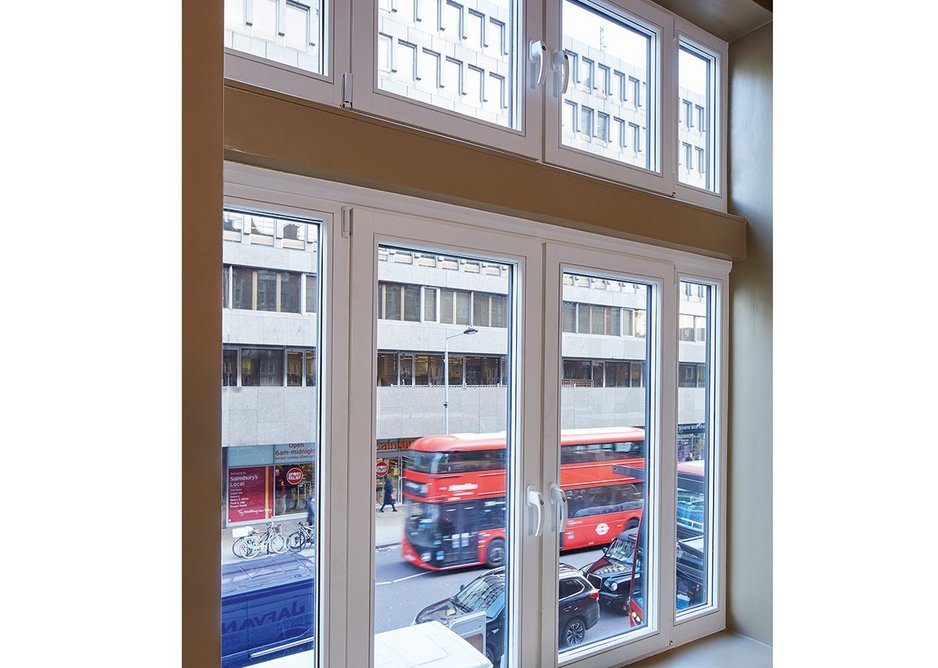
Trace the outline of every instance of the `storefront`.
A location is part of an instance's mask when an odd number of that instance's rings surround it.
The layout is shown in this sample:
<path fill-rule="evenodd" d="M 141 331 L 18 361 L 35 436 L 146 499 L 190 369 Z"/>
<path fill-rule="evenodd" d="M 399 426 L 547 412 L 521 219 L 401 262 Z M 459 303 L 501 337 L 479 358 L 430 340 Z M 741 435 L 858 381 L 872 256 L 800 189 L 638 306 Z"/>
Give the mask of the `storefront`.
<path fill-rule="evenodd" d="M 706 424 L 702 423 L 695 424 L 678 424 L 677 453 L 678 461 L 698 460 L 703 458 L 706 451 Z"/>
<path fill-rule="evenodd" d="M 233 446 L 223 448 L 223 465 L 226 472 L 224 495 L 226 526 L 250 522 L 287 519 L 297 519 L 306 515 L 306 500 L 315 495 L 316 480 L 315 459 L 315 443 L 294 443 L 287 444 L 248 446 Z"/>
<path fill-rule="evenodd" d="M 379 439 L 376 444 L 375 483 L 375 502 L 378 507 L 382 505 L 384 497 L 384 487 L 386 478 L 391 481 L 394 492 L 395 503 L 399 504 L 405 502 L 402 495 L 403 481 L 403 471 L 406 464 L 404 456 L 415 438 L 407 438 L 405 439 Z"/>

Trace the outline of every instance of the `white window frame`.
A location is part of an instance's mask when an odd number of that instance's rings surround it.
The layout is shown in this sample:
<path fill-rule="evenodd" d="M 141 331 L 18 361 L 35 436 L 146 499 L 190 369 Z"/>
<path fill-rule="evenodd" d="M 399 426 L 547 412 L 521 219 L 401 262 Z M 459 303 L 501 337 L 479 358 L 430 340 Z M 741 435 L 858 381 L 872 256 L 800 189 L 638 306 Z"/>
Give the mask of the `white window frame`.
<path fill-rule="evenodd" d="M 376 50 L 379 3 L 375 0 L 369 0 L 357 5 L 351 23 L 351 72 L 355 73 L 352 79 L 351 94 L 345 105 L 355 110 L 452 137 L 535 158 L 540 157 L 542 117 L 541 92 L 534 85 L 538 69 L 528 58 L 530 35 L 539 36 L 541 21 L 541 3 L 519 0 L 518 46 L 514 68 L 517 77 L 519 110 L 515 112 L 519 128 L 510 128 L 405 97 L 379 88 Z M 546 74 L 549 68 L 548 54 L 542 50 L 541 71 Z M 506 34 L 503 52 L 511 36 Z M 489 45 L 496 38 L 492 35 L 488 35 Z M 510 94 L 506 80 L 506 101 Z M 477 91 L 460 91 L 472 95 Z M 487 77 L 483 76 L 483 89 Z"/>
<path fill-rule="evenodd" d="M 707 171 L 714 182 L 712 191 L 682 183 L 676 177 L 674 183 L 674 196 L 681 200 L 725 212 L 727 208 L 726 186 L 727 180 L 727 125 L 726 121 L 728 110 L 728 44 L 686 21 L 675 17 L 674 64 L 674 93 L 671 98 L 675 106 L 679 103 L 677 91 L 678 74 L 676 54 L 681 40 L 711 56 L 716 60 L 713 68 L 714 84 L 716 95 L 712 102 L 711 118 L 706 120 L 707 128 L 696 127 L 711 145 L 711 155 L 707 163 Z M 678 131 L 675 123 L 674 130 Z"/>
<path fill-rule="evenodd" d="M 314 73 L 230 48 L 224 48 L 224 75 L 226 79 L 243 82 L 305 99 L 341 107 L 343 100 L 343 74 L 350 69 L 349 56 L 351 49 L 349 16 L 351 0 L 322 0 L 325 17 L 323 28 L 325 74 Z"/>
<path fill-rule="evenodd" d="M 324 397 L 323 493 L 333 500 L 323 512 L 320 554 L 320 606 L 317 618 L 319 665 L 371 665 L 373 652 L 373 531 L 349 531 L 350 526 L 373 527 L 374 418 L 362 421 L 362 406 L 351 407 L 351 396 L 365 386 L 375 393 L 376 356 L 354 353 L 371 347 L 376 350 L 373 284 L 377 284 L 376 244 L 415 244 L 466 254 L 498 237 L 500 247 L 491 255 L 519 261 L 522 273 L 514 296 L 522 326 L 514 359 L 522 383 L 514 395 L 514 414 L 525 443 L 559 441 L 559 393 L 563 268 L 617 280 L 624 276 L 658 284 L 658 319 L 646 322 L 646 336 L 659 339 L 648 373 L 654 380 L 651 411 L 657 459 L 649 464 L 661 472 L 648 502 L 657 510 L 648 541 L 658 549 L 657 574 L 649 570 L 649 585 L 656 594 L 646 607 L 647 628 L 566 653 L 559 665 L 581 668 L 603 668 L 638 659 L 724 629 L 726 618 L 726 463 L 728 316 L 726 296 L 730 262 L 592 233 L 437 202 L 229 163 L 225 167 L 225 202 L 322 220 L 322 325 L 318 390 Z M 674 535 L 676 524 L 676 453 L 680 280 L 712 285 L 715 314 L 709 345 L 713 345 L 710 416 L 712 452 L 710 525 L 714 579 L 707 604 L 677 614 L 674 604 Z M 543 537 L 530 536 L 531 517 L 516 517 L 525 534 L 514 545 L 511 557 L 520 577 L 515 604 L 513 665 L 557 665 L 557 607 L 542 602 L 557 599 L 556 505 L 546 500 Z M 556 481 L 558 450 L 532 448 L 519 454 L 520 486 L 535 484 L 549 500 L 549 484 Z M 334 305 L 354 304 L 351 315 L 330 318 Z M 547 364 L 523 364 L 521 354 L 533 360 L 555 360 Z"/>
<path fill-rule="evenodd" d="M 649 170 L 563 144 L 560 114 L 560 105 L 563 101 L 564 68 L 559 66 L 545 82 L 544 151 L 544 162 L 661 193 L 672 194 L 673 189 L 669 158 L 663 148 L 669 146 L 676 129 L 671 130 L 676 111 L 667 101 L 667 94 L 675 85 L 673 81 L 674 70 L 669 66 L 669 50 L 673 33 L 673 15 L 657 6 L 640 0 L 596 0 L 597 4 L 604 4 L 623 13 L 656 34 L 658 54 L 654 55 L 650 68 L 654 84 L 659 93 L 659 99 L 655 102 L 658 112 L 657 118 L 652 110 L 651 123 L 653 131 L 645 143 L 652 149 L 653 162 L 658 163 Z M 562 0 L 549 0 L 546 5 L 546 39 L 552 50 L 552 58 L 562 59 L 562 46 Z M 627 102 L 636 103 L 628 75 L 625 79 Z M 569 73 L 568 89 L 574 85 L 574 63 L 567 58 Z"/>

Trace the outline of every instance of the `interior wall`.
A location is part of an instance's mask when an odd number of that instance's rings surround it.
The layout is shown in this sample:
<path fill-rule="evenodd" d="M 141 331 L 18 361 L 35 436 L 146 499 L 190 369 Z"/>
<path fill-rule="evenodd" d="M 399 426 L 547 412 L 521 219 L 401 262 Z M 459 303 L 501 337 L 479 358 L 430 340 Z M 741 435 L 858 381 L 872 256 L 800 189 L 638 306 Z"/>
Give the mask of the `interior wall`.
<path fill-rule="evenodd" d="M 773 222 L 772 159 L 772 66 L 773 26 L 769 24 L 729 44 L 730 103 L 729 122 L 730 211 L 747 219 L 747 259 L 734 263 L 730 279 L 730 393 L 728 483 L 728 628 L 771 646 L 772 642 L 773 448 L 772 430 L 773 292 L 772 229 Z"/>

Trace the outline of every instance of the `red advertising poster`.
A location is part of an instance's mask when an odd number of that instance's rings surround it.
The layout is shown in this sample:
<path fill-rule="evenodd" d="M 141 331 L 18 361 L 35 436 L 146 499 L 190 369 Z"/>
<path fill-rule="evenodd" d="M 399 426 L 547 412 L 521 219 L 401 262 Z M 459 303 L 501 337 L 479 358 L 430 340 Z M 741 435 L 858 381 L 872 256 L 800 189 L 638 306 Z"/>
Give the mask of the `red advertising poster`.
<path fill-rule="evenodd" d="M 271 518 L 273 514 L 274 484 L 273 466 L 268 466 L 232 468 L 228 471 L 228 523 L 265 520 Z"/>

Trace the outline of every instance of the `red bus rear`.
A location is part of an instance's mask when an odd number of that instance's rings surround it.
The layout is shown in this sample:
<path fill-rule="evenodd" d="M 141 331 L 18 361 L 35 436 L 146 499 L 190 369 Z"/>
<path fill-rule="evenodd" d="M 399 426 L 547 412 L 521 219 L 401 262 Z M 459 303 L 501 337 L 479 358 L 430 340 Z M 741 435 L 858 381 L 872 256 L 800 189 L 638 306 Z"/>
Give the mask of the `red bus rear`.
<path fill-rule="evenodd" d="M 497 567 L 505 562 L 505 434 L 428 435 L 413 443 L 406 457 L 403 492 L 408 501 L 402 549 L 405 560 L 421 567 L 436 570 L 486 564 Z M 645 488 L 640 480 L 613 473 L 613 465 L 644 468 L 645 436 L 643 429 L 626 427 L 567 430 L 561 436 L 561 486 L 567 495 L 569 518 L 561 543 L 562 550 L 609 544 L 620 532 L 639 524 Z"/>

